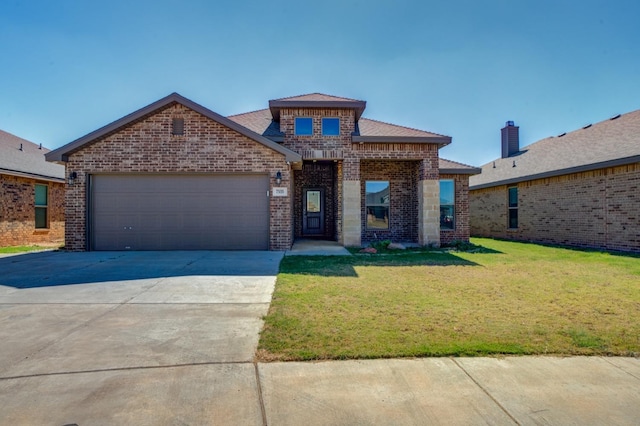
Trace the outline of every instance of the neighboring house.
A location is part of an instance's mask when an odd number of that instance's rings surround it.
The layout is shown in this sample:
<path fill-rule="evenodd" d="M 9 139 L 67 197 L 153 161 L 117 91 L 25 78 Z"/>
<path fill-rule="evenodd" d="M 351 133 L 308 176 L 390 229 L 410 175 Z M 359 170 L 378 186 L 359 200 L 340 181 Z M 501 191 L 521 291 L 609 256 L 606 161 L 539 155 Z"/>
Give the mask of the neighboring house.
<path fill-rule="evenodd" d="M 640 110 L 587 126 L 575 131 L 541 140 L 522 149 L 519 148 L 518 127 L 509 121 L 502 131 L 502 157 L 483 166 L 481 174 L 470 179 L 471 227 L 472 235 L 621 251 L 640 252 Z"/>
<path fill-rule="evenodd" d="M 26 140 L 0 130 L 0 246 L 32 245 L 46 243 L 61 243 L 64 238 L 64 167 L 45 161 L 45 155 L 49 150 Z"/>
<path fill-rule="evenodd" d="M 468 239 L 468 176 L 480 170 L 438 158 L 438 149 L 452 141 L 450 137 L 362 118 L 367 102 L 319 94 L 314 94 L 269 101 L 269 109 L 224 117 L 175 93 L 47 154 L 47 160 L 66 163 L 67 176 L 72 178 L 67 193 L 67 222 L 66 247 L 73 250 L 289 249 L 295 238 L 320 238 L 338 241 L 345 246 L 359 246 L 369 241 L 386 239 L 437 246 L 444 242 Z M 452 217 L 441 231 L 440 178 L 446 195 L 445 216 Z"/>

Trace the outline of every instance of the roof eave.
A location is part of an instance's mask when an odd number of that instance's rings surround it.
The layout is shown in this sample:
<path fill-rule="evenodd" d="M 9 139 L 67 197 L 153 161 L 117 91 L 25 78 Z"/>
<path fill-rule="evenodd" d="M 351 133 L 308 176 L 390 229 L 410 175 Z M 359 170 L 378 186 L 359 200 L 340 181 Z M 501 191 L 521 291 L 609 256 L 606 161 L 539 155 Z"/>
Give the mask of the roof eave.
<path fill-rule="evenodd" d="M 337 109 L 354 109 L 356 113 L 356 120 L 359 120 L 366 107 L 366 101 L 312 101 L 290 100 L 269 100 L 269 108 L 275 121 L 279 121 L 280 117 L 280 108 L 314 108 Z"/>
<path fill-rule="evenodd" d="M 418 144 L 426 143 L 437 144 L 443 146 L 450 144 L 452 139 L 451 137 L 443 136 L 426 136 L 422 137 L 406 136 L 362 136 L 352 135 L 352 143 L 420 143 Z"/>
<path fill-rule="evenodd" d="M 476 185 L 470 186 L 469 190 L 475 190 L 489 188 L 498 186 L 509 185 L 526 181 L 541 179 L 576 173 L 586 172 L 604 168 L 615 167 L 640 162 L 640 155 L 636 156 L 628 157 L 585 165 L 561 169 L 535 174 L 522 176 Z"/>
<path fill-rule="evenodd" d="M 4 174 L 9 175 L 21 177 L 34 179 L 38 180 L 54 182 L 59 183 L 65 183 L 65 179 L 63 178 L 56 177 L 38 174 L 13 170 L 0 168 L 0 174 Z"/>
<path fill-rule="evenodd" d="M 87 144 L 101 138 L 103 138 L 132 123 L 158 110 L 169 106 L 174 103 L 179 103 L 221 124 L 286 156 L 286 161 L 293 162 L 302 161 L 302 157 L 298 154 L 270 140 L 231 120 L 212 111 L 207 108 L 192 101 L 176 93 L 173 93 L 157 101 L 78 139 L 55 150 L 51 151 L 45 155 L 46 161 L 57 162 L 67 162 L 69 155 L 78 150 Z"/>
<path fill-rule="evenodd" d="M 477 168 L 462 168 L 458 169 L 450 168 L 440 168 L 439 171 L 440 174 L 455 174 L 470 175 L 474 175 L 481 174 L 482 170 L 483 169 Z"/>

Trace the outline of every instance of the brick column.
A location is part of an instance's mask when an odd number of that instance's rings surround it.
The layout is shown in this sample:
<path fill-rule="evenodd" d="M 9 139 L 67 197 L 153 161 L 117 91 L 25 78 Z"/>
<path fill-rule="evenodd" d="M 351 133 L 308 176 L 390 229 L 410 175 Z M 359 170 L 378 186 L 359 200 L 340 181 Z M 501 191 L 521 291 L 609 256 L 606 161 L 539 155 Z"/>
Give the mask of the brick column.
<path fill-rule="evenodd" d="M 440 247 L 440 207 L 439 178 L 439 172 L 437 167 L 431 159 L 426 159 L 421 162 L 419 170 L 419 176 L 417 192 L 418 196 L 418 236 L 419 244 L 424 246 L 431 245 L 435 247 Z"/>
<path fill-rule="evenodd" d="M 345 159 L 343 163 L 342 202 L 342 236 L 341 243 L 345 246 L 361 246 L 361 241 L 362 227 L 361 220 L 362 214 L 361 197 L 360 164 L 359 159 Z"/>

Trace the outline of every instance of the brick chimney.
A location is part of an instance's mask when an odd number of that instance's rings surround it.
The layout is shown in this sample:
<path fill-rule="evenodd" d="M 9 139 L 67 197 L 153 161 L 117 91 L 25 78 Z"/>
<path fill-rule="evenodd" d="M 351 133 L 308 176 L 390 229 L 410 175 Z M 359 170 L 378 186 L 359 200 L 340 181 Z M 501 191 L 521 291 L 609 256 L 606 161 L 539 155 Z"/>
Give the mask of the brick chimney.
<path fill-rule="evenodd" d="M 501 129 L 502 141 L 502 158 L 506 158 L 511 156 L 519 152 L 519 127 L 514 125 L 514 121 L 507 121 L 505 127 Z"/>

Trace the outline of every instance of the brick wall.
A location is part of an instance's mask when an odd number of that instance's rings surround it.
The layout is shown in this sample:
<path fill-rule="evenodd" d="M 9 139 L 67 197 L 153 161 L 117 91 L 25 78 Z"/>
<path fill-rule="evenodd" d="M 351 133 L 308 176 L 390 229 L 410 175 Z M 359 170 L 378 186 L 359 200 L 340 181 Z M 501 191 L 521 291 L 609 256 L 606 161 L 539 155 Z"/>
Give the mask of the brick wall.
<path fill-rule="evenodd" d="M 271 178 L 271 187 L 275 186 L 275 172 L 282 171 L 282 183 L 278 186 L 289 187 L 292 176 L 284 156 L 238 133 L 179 104 L 174 104 L 88 146 L 70 156 L 67 166 L 67 172 L 78 172 L 78 179 L 67 191 L 67 211 L 66 246 L 71 250 L 86 250 L 86 201 L 87 175 L 91 173 L 178 173 L 237 173 L 245 172 L 268 173 Z M 270 197 L 270 249 L 275 250 L 286 250 L 292 245 L 291 201 L 289 197 Z M 172 118 L 184 118 L 184 135 L 179 136 L 171 135 Z"/>
<path fill-rule="evenodd" d="M 64 238 L 64 184 L 0 174 L 0 246 L 30 245 L 48 243 L 62 243 Z M 48 229 L 35 229 L 35 183 L 48 185 Z"/>
<path fill-rule="evenodd" d="M 469 197 L 469 175 L 440 175 L 440 179 L 453 179 L 455 183 L 455 220 L 454 218 L 455 229 L 452 230 L 446 229 L 440 231 L 440 238 L 441 244 L 446 244 L 455 241 L 468 241 L 470 236 Z"/>
<path fill-rule="evenodd" d="M 285 135 L 283 146 L 299 153 L 307 160 L 338 160 L 336 188 L 338 207 L 335 213 L 336 227 L 336 239 L 342 242 L 345 223 L 343 218 L 342 197 L 342 181 L 352 181 L 359 185 L 362 196 L 360 205 L 346 206 L 347 211 L 356 211 L 360 213 L 361 239 L 365 242 L 380 239 L 390 239 L 395 241 L 418 242 L 419 238 L 418 216 L 418 181 L 435 181 L 439 180 L 438 159 L 438 146 L 434 144 L 382 143 L 352 143 L 351 136 L 355 128 L 354 124 L 355 116 L 353 110 L 340 109 L 284 108 L 280 112 L 280 129 Z M 391 180 L 391 222 L 389 230 L 366 230 L 365 199 L 364 198 L 366 180 Z M 339 136 L 322 136 L 321 122 L 323 117 L 339 117 L 341 127 Z M 295 117 L 313 117 L 313 134 L 308 136 L 299 136 L 295 134 Z M 301 207 L 294 207 L 297 216 L 295 236 L 300 236 L 301 222 Z M 303 172 L 296 172 L 296 199 L 300 199 L 298 181 L 307 182 Z M 468 238 L 468 225 L 456 231 L 455 238 L 460 239 Z M 461 223 L 468 223 L 467 217 L 461 217 Z M 351 235 L 355 232 L 355 228 L 346 232 Z M 436 220 L 430 216 L 426 220 L 431 221 Z M 432 241 L 437 245 L 440 241 Z M 466 177 L 461 178 L 466 182 Z"/>
<path fill-rule="evenodd" d="M 629 165 L 518 183 L 519 203 L 518 213 L 519 225 L 517 230 L 507 230 L 507 186 L 470 191 L 471 235 L 585 247 L 640 252 L 640 197 L 637 192 L 640 181 L 640 163 Z"/>

